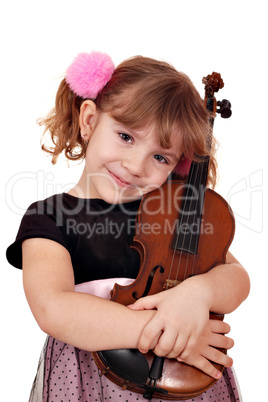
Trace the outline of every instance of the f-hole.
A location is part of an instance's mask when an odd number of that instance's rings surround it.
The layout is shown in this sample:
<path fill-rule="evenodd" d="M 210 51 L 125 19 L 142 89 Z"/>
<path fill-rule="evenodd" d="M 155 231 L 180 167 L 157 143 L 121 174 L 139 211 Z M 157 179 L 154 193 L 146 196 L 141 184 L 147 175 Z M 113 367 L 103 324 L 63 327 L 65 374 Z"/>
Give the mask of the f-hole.
<path fill-rule="evenodd" d="M 144 292 L 140 297 L 136 291 L 132 293 L 132 297 L 136 300 L 140 299 L 139 298 L 147 296 L 149 293 L 153 282 L 156 271 L 159 270 L 162 275 L 164 272 L 164 268 L 161 266 L 155 266 L 151 271 L 149 275 L 145 290 L 144 291 Z"/>

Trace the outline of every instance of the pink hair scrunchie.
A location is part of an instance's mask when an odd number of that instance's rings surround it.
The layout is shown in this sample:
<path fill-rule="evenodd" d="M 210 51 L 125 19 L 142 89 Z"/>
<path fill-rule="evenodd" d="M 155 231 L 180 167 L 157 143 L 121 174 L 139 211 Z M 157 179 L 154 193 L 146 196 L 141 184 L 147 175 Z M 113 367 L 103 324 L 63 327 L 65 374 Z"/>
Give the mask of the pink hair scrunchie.
<path fill-rule="evenodd" d="M 110 79 L 113 73 L 115 68 L 114 64 L 109 55 L 99 52 L 93 51 L 90 53 L 79 53 L 73 62 L 68 68 L 66 72 L 66 81 L 73 92 L 83 98 L 95 99 L 100 91 L 101 91 Z"/>

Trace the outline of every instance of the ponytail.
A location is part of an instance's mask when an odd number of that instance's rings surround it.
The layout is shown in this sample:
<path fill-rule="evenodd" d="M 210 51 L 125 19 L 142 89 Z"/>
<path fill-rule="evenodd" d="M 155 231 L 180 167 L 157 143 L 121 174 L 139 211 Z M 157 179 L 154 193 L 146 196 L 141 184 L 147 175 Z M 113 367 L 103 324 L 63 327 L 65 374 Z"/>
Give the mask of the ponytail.
<path fill-rule="evenodd" d="M 79 119 L 80 107 L 83 101 L 84 100 L 72 92 L 64 78 L 59 87 L 56 95 L 55 106 L 45 118 L 38 120 L 38 124 L 45 127 L 44 136 L 47 130 L 50 134 L 53 145 L 53 147 L 48 147 L 44 144 L 42 144 L 42 149 L 46 152 L 52 155 L 52 163 L 55 164 L 59 155 L 64 151 L 66 157 L 71 160 L 78 160 L 84 157 L 86 148 L 86 145 L 82 139 L 80 134 Z"/>

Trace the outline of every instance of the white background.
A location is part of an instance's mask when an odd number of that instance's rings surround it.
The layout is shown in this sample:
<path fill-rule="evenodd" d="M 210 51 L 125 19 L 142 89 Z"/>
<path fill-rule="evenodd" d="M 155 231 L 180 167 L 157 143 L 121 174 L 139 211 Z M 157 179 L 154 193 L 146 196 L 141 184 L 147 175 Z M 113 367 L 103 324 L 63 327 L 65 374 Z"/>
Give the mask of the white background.
<path fill-rule="evenodd" d="M 163 59 L 171 63 L 179 70 L 186 72 L 203 96 L 202 77 L 214 71 L 220 72 L 225 82 L 225 86 L 218 95 L 218 99 L 227 98 L 232 102 L 233 116 L 228 120 L 217 118 L 215 124 L 215 134 L 220 142 L 219 157 L 220 180 L 216 190 L 228 200 L 234 211 L 237 223 L 235 239 L 230 249 L 248 270 L 252 283 L 251 294 L 238 310 L 225 318 L 230 323 L 236 344 L 231 352 L 245 402 L 266 401 L 267 368 L 267 324 L 264 328 L 267 315 L 267 218 L 265 209 L 267 185 L 267 74 L 268 70 L 267 45 L 267 10 L 265 1 L 190 1 L 160 0 L 113 1 L 91 0 L 60 1 L 9 1 L 1 6 L 0 14 L 1 44 L 1 177 L 2 185 L 1 210 L 2 214 L 1 247 L 1 388 L 1 400 L 8 402 L 26 402 L 36 370 L 39 355 L 45 336 L 38 327 L 29 309 L 23 292 L 21 271 L 11 267 L 5 259 L 5 249 L 14 240 L 24 210 L 34 201 L 58 192 L 66 191 L 78 180 L 83 165 L 68 166 L 62 158 L 57 166 L 52 166 L 49 159 L 40 149 L 41 128 L 36 125 L 36 118 L 45 115 L 52 106 L 58 85 L 66 69 L 78 52 L 96 50 L 109 53 L 116 64 L 129 57 L 138 54 Z"/>

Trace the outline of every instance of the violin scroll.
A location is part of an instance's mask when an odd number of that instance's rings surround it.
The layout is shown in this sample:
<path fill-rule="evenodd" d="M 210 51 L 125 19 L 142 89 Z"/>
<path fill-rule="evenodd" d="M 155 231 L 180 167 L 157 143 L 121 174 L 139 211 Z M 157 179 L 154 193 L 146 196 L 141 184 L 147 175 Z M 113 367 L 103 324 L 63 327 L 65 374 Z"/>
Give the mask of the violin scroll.
<path fill-rule="evenodd" d="M 213 96 L 214 93 L 220 91 L 218 90 L 224 87 L 224 83 L 221 77 L 221 74 L 219 73 L 213 72 L 212 74 L 208 75 L 205 77 L 203 77 L 202 82 L 205 86 L 205 92 L 207 96 Z"/>
<path fill-rule="evenodd" d="M 214 92 L 218 92 L 219 90 L 220 89 L 224 87 L 224 83 L 222 78 L 221 77 L 220 73 L 215 73 L 213 70 L 213 73 L 208 75 L 205 77 L 203 77 L 202 82 L 205 86 L 205 92 L 207 96 L 213 96 Z"/>

